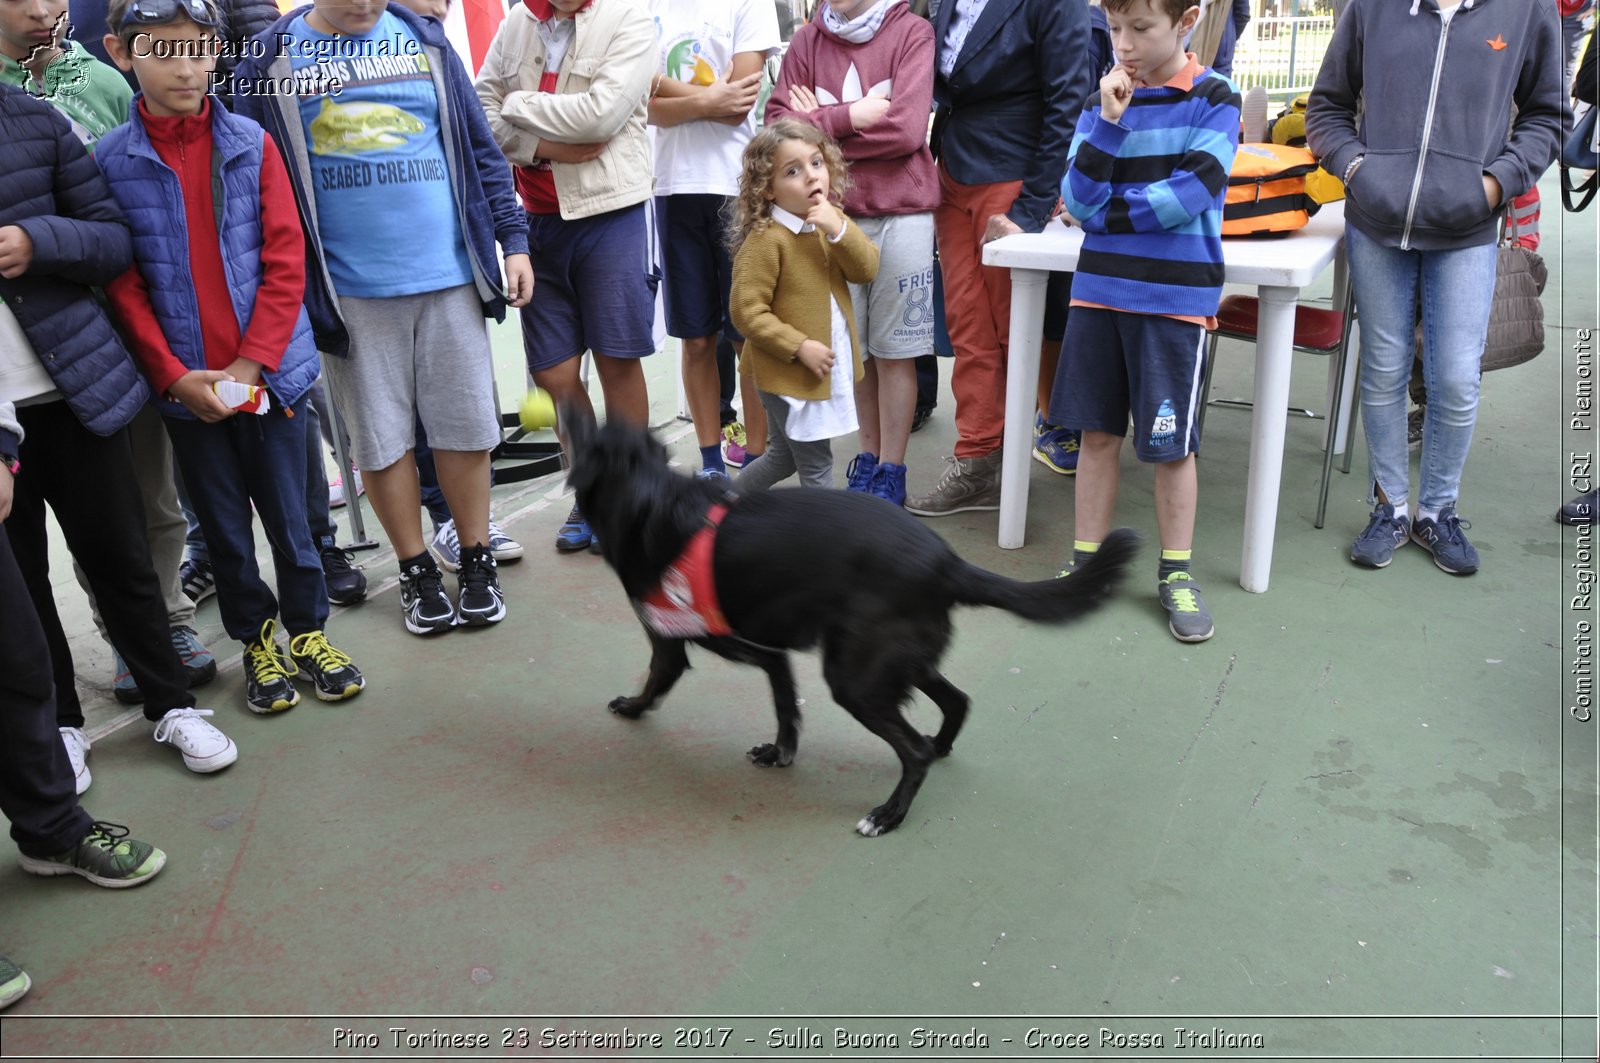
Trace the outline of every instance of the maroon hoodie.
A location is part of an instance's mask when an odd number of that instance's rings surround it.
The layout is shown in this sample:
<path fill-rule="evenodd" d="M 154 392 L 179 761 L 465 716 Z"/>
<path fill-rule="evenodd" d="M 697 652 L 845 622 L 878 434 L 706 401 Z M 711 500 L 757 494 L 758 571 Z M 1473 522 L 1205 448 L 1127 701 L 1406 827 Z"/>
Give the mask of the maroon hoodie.
<path fill-rule="evenodd" d="M 850 164 L 853 188 L 843 207 L 854 218 L 931 212 L 941 199 L 934 164 L 927 142 L 933 88 L 934 40 L 930 22 L 912 13 L 906 2 L 892 2 L 879 31 L 866 44 L 850 44 L 827 30 L 820 15 L 796 33 L 784 56 L 780 76 L 764 112 L 767 123 L 788 117 L 809 120 L 836 139 Z M 856 131 L 849 120 L 849 103 L 874 93 L 870 90 L 887 81 L 891 107 L 879 121 L 864 130 Z M 804 114 L 791 109 L 790 86 L 798 84 L 812 91 L 821 104 L 816 112 Z"/>

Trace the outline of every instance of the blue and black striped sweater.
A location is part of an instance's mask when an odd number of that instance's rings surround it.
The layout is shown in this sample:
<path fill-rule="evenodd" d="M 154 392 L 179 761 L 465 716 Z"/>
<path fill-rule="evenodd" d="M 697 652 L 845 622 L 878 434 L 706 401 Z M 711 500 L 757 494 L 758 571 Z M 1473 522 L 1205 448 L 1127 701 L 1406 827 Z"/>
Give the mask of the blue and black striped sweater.
<path fill-rule="evenodd" d="M 1236 85 L 1225 76 L 1203 68 L 1187 90 L 1169 86 L 1137 87 L 1119 123 L 1102 119 L 1098 93 L 1080 115 L 1061 192 L 1067 210 L 1080 223 L 1086 234 L 1073 285 L 1073 300 L 1136 312 L 1204 318 L 1217 314 L 1223 280 L 1221 233 L 1223 198 L 1239 140 L 1240 98 Z"/>

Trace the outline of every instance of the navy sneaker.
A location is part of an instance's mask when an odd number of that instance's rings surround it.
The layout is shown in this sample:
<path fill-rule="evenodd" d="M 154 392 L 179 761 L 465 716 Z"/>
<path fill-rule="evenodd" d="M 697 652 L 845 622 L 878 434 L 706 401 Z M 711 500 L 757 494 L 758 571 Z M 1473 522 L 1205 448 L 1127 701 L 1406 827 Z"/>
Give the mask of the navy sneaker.
<path fill-rule="evenodd" d="M 852 458 L 847 468 L 847 481 L 845 490 L 862 493 L 870 493 L 875 471 L 878 467 L 877 455 L 863 452 Z"/>
<path fill-rule="evenodd" d="M 1556 520 L 1565 524 L 1577 526 L 1593 524 L 1597 507 L 1597 489 L 1592 490 L 1568 500 L 1557 512 Z"/>
<path fill-rule="evenodd" d="M 903 507 L 906 499 L 906 466 L 902 464 L 879 463 L 875 467 L 868 489 L 869 494 L 882 498 L 894 505 Z"/>
<path fill-rule="evenodd" d="M 1043 415 L 1036 413 L 1032 457 L 1052 471 L 1064 475 L 1075 475 L 1079 455 L 1081 434 L 1079 430 L 1065 428 L 1044 421 Z"/>
<path fill-rule="evenodd" d="M 1411 528 L 1411 538 L 1430 552 L 1437 567 L 1448 573 L 1456 575 L 1471 575 L 1479 568 L 1479 554 L 1463 534 L 1463 529 L 1470 527 L 1470 523 L 1461 520 L 1456 514 L 1454 505 L 1442 508 L 1436 521 L 1420 517 Z"/>
<path fill-rule="evenodd" d="M 1407 543 L 1410 533 L 1410 521 L 1407 517 L 1395 518 L 1393 505 L 1379 502 L 1373 510 L 1367 527 L 1354 540 L 1350 555 L 1353 562 L 1368 567 L 1381 568 L 1389 566 L 1395 550 Z"/>
<path fill-rule="evenodd" d="M 574 505 L 567 518 L 558 531 L 556 539 L 556 547 L 558 551 L 566 553 L 582 551 L 590 547 L 594 538 L 593 531 L 577 505 Z"/>
<path fill-rule="evenodd" d="M 197 604 L 206 598 L 214 595 L 216 591 L 212 566 L 208 560 L 194 559 L 186 559 L 180 564 L 179 575 L 182 591 L 193 602 Z"/>

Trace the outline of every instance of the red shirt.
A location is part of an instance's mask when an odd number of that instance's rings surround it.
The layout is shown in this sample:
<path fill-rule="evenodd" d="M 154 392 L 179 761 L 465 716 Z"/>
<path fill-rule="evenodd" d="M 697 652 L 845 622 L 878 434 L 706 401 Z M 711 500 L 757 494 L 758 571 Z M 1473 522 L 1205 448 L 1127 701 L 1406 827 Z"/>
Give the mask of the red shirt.
<path fill-rule="evenodd" d="M 559 201 L 550 161 L 541 159 L 533 166 L 518 166 L 514 168 L 515 185 L 527 212 L 538 215 L 559 215 Z M 546 70 L 540 78 L 539 92 L 554 92 L 558 76 L 558 71 Z"/>
<path fill-rule="evenodd" d="M 199 115 L 172 117 L 151 116 L 141 98 L 138 115 L 159 158 L 177 174 L 182 191 L 190 266 L 207 369 L 224 370 L 239 358 L 251 359 L 268 371 L 277 369 L 288 345 L 304 299 L 305 274 L 304 239 L 292 190 L 281 157 L 271 138 L 263 135 L 260 173 L 261 277 L 249 323 L 242 335 L 225 274 L 215 218 L 212 185 L 212 100 L 206 99 Z M 173 354 L 152 307 L 144 278 L 137 263 L 105 289 L 129 346 L 156 392 L 163 395 L 190 369 Z"/>

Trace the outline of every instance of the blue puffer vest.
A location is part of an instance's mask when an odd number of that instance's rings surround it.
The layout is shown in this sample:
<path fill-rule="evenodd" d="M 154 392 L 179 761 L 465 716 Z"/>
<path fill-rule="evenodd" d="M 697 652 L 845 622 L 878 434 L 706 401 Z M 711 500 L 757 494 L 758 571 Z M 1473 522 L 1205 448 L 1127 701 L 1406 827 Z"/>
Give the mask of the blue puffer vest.
<path fill-rule="evenodd" d="M 177 174 L 160 159 L 139 116 L 137 97 L 130 106 L 130 120 L 97 141 L 95 156 L 131 226 L 135 259 L 146 283 L 152 306 L 173 354 L 190 369 L 205 369 L 206 364 L 190 261 L 181 187 Z M 213 96 L 209 98 L 213 137 L 212 186 L 223 265 L 241 335 L 249 326 L 261 277 L 260 171 L 264 131 L 249 119 L 229 113 Z M 293 404 L 311 388 L 321 369 L 306 310 L 302 305 L 289 345 L 277 370 L 264 373 L 264 381 L 281 404 Z M 175 401 L 158 397 L 157 404 L 164 414 L 192 419 L 188 410 Z"/>

